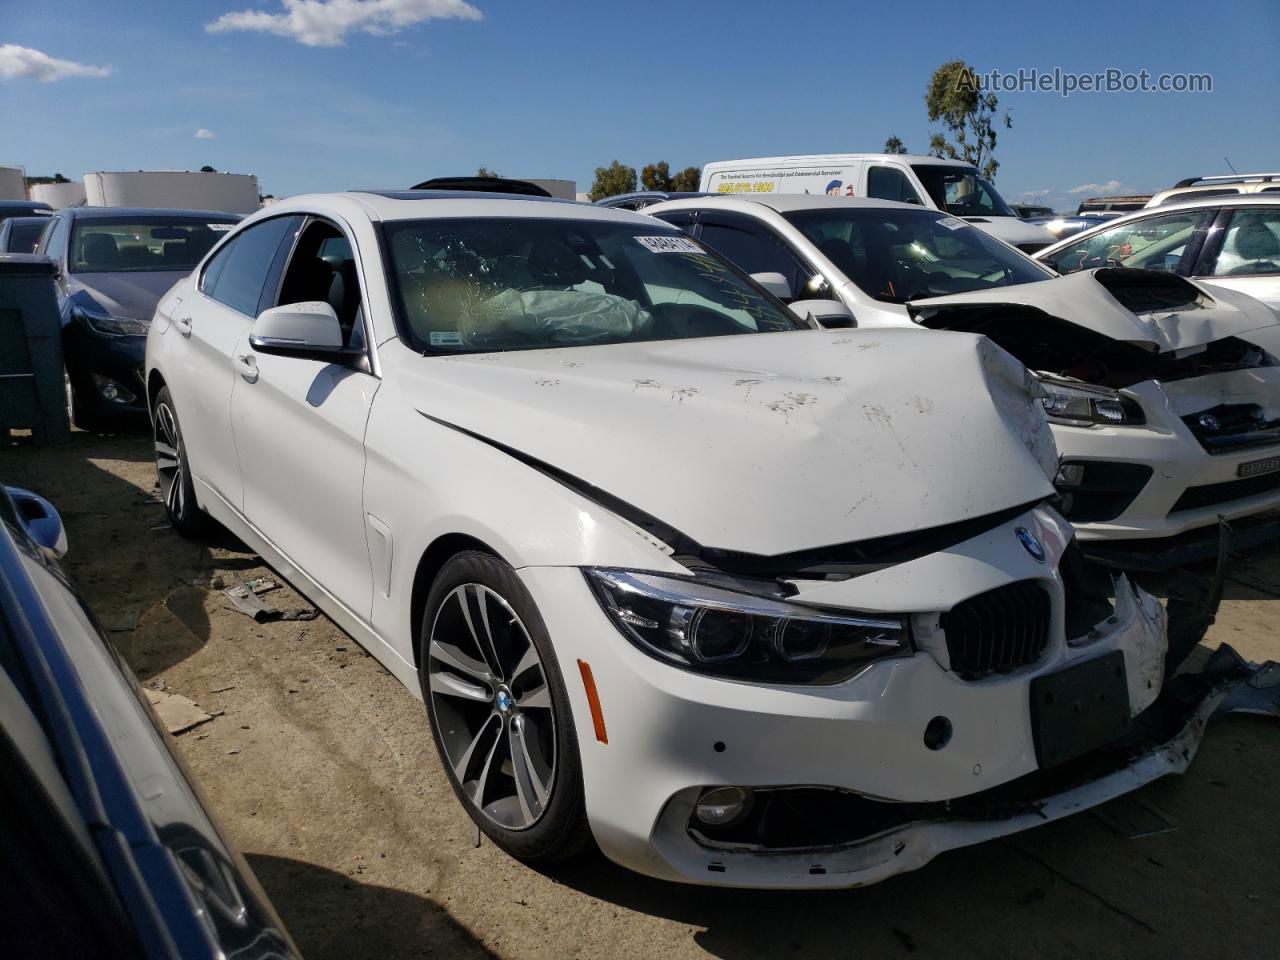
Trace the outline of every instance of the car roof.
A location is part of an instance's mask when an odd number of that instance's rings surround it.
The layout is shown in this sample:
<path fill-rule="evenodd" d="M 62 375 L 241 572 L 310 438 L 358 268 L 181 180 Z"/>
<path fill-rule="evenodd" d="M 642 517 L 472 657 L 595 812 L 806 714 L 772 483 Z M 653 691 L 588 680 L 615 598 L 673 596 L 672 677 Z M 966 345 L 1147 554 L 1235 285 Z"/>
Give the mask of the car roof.
<path fill-rule="evenodd" d="M 333 211 L 384 221 L 461 217 L 519 217 L 557 219 L 598 220 L 653 224 L 652 219 L 630 211 L 556 198 L 460 191 L 434 191 L 369 190 L 302 195 L 283 199 L 261 211 L 267 216 L 294 213 Z M 264 219 L 259 215 L 254 215 L 255 220 Z"/>
<path fill-rule="evenodd" d="M 669 210 L 701 208 L 709 205 L 724 209 L 750 213 L 759 205 L 780 213 L 838 208 L 857 209 L 881 208 L 926 210 L 941 215 L 940 211 L 919 205 L 865 197 L 838 197 L 821 194 L 754 194 L 749 197 L 740 195 L 722 194 L 693 199 L 669 201 L 646 208 L 645 213 Z"/>
<path fill-rule="evenodd" d="M 712 196 L 718 195 L 714 192 L 702 191 L 666 191 L 655 190 L 651 191 L 635 191 L 613 195 L 594 202 L 601 205 L 630 200 L 655 198 L 668 199 L 681 199 Z"/>
<path fill-rule="evenodd" d="M 757 164 L 777 165 L 787 163 L 827 163 L 844 160 L 871 160 L 894 159 L 917 165 L 963 167 L 974 169 L 974 165 L 966 161 L 941 158 L 923 155 L 874 153 L 831 153 L 827 154 L 778 156 L 774 157 L 756 157 L 733 160 L 716 161 L 705 165 L 719 167 L 727 165 Z"/>
<path fill-rule="evenodd" d="M 227 218 L 235 220 L 242 219 L 242 215 L 220 211 L 162 208 L 108 207 L 83 207 L 66 208 L 59 212 L 70 216 L 75 219 L 115 219 L 131 217 L 146 217 L 159 216 L 188 217 L 194 219 Z"/>

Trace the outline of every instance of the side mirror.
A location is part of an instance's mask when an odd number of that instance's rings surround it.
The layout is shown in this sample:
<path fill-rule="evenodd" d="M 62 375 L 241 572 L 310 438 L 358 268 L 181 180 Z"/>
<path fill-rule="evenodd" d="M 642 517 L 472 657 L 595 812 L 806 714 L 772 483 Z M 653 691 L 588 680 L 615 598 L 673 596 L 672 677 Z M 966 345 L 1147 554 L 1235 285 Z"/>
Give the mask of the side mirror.
<path fill-rule="evenodd" d="M 258 353 L 316 359 L 335 360 L 353 352 L 345 348 L 343 333 L 338 319 L 331 305 L 322 301 L 310 301 L 284 305 L 267 309 L 258 316 L 249 333 L 249 345 Z"/>
<path fill-rule="evenodd" d="M 848 306 L 840 300 L 821 299 L 819 300 L 799 300 L 789 304 L 789 308 L 795 316 L 804 321 L 810 322 L 822 328 L 852 328 L 857 326 L 856 319 Z"/>
<path fill-rule="evenodd" d="M 761 272 L 751 274 L 751 279 L 761 286 L 768 292 L 780 300 L 787 301 L 791 299 L 793 295 L 789 281 L 784 275 L 778 272 Z"/>
<path fill-rule="evenodd" d="M 68 546 L 64 524 L 58 512 L 48 500 L 28 490 L 15 487 L 5 487 L 5 491 L 13 503 L 20 521 L 33 540 L 59 558 L 66 554 Z"/>

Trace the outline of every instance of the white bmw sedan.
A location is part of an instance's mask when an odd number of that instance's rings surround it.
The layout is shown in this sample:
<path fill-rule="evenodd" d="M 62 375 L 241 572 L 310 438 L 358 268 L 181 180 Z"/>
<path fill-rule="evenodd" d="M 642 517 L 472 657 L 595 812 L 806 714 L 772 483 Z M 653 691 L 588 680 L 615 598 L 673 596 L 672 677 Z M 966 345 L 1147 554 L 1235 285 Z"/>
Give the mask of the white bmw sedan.
<path fill-rule="evenodd" d="M 160 486 L 174 526 L 193 535 L 210 515 L 239 535 L 423 699 L 445 772 L 469 815 L 505 851 L 532 862 L 565 857 L 593 838 L 613 860 L 656 877 L 745 886 L 837 886 L 864 883 L 926 863 L 935 853 L 1063 816 L 1186 766 L 1207 707 L 1196 700 L 1156 737 L 1138 732 L 1163 686 L 1167 645 L 1163 608 L 1146 593 L 1084 565 L 1067 523 L 1048 506 L 1057 455 L 1025 369 L 985 339 L 968 334 L 810 329 L 733 267 L 672 227 L 636 214 L 564 202 L 460 193 L 348 194 L 290 198 L 239 224 L 161 303 L 148 336 L 146 368 Z"/>

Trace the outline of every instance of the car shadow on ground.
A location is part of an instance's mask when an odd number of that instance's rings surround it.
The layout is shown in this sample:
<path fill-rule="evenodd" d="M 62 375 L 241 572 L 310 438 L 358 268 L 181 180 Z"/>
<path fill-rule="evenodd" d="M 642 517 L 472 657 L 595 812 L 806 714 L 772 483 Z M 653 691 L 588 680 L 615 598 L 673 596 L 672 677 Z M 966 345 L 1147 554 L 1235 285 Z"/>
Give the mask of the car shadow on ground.
<path fill-rule="evenodd" d="M 121 422 L 118 433 L 102 434 L 74 431 L 66 442 L 48 446 L 17 442 L 0 448 L 0 482 L 28 487 L 51 501 L 64 519 L 69 549 L 61 563 L 105 632 L 144 683 L 201 648 L 210 636 L 205 599 L 211 565 L 209 547 L 222 543 L 236 550 L 235 539 L 225 532 L 208 544 L 186 540 L 174 533 L 156 496 L 152 443 L 145 420 Z M 110 469 L 98 464 L 111 461 Z"/>
<path fill-rule="evenodd" d="M 345 874 L 296 860 L 260 854 L 249 854 L 246 858 L 306 960 L 350 960 L 354 958 L 433 957 L 450 958 L 487 958 L 497 956 L 432 900 L 402 891 L 360 881 L 357 874 Z"/>

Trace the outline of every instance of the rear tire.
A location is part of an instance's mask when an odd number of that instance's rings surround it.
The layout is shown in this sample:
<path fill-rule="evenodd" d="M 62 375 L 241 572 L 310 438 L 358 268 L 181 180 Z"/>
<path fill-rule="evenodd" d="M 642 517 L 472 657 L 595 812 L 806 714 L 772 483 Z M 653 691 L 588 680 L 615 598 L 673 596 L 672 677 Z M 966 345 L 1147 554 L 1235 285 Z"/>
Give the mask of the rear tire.
<path fill-rule="evenodd" d="M 434 740 L 449 782 L 471 819 L 497 846 L 521 861 L 544 864 L 569 859 L 589 843 L 579 752 L 567 692 L 547 630 L 532 598 L 512 568 L 497 557 L 476 550 L 456 554 L 444 565 L 427 598 L 420 636 L 420 681 Z"/>
<path fill-rule="evenodd" d="M 171 394 L 167 386 L 159 391 L 153 404 L 152 422 L 159 493 L 171 525 L 184 537 L 198 538 L 209 532 L 210 519 L 198 506 L 186 451 Z"/>

